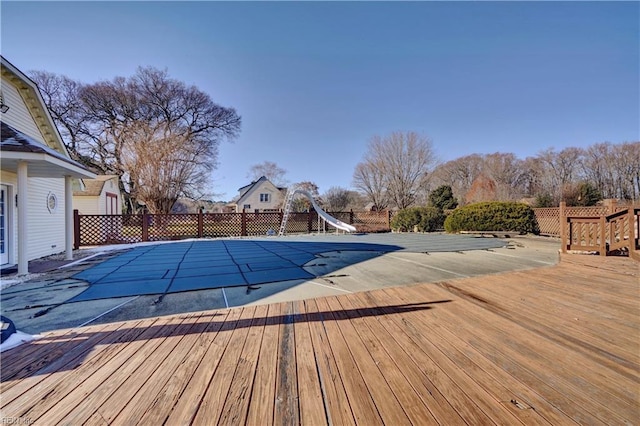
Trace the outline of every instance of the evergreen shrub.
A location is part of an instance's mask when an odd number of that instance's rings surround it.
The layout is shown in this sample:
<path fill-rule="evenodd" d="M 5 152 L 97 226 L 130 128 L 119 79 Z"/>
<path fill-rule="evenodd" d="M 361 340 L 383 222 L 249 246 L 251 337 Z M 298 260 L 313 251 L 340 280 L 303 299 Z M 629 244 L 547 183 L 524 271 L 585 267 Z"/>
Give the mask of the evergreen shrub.
<path fill-rule="evenodd" d="M 454 210 L 446 219 L 444 223 L 445 230 L 450 233 L 456 233 L 462 231 L 500 231 L 517 232 L 521 234 L 531 233 L 535 234 L 539 234 L 539 229 L 533 209 L 526 204 L 517 202 L 481 202 L 468 205 Z"/>
<path fill-rule="evenodd" d="M 443 229 L 445 218 L 446 216 L 442 210 L 434 207 L 411 207 L 399 211 L 393 218 L 391 222 L 392 229 L 403 232 L 409 232 L 415 230 L 419 232 L 431 232 Z"/>

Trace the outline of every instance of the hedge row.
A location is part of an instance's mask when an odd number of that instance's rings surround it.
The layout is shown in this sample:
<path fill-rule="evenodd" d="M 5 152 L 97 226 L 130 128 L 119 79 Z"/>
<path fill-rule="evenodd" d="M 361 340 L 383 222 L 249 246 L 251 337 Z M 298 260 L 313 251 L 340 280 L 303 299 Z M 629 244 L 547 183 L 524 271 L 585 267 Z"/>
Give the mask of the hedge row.
<path fill-rule="evenodd" d="M 498 231 L 539 234 L 539 229 L 533 209 L 526 204 L 515 202 L 481 202 L 458 208 L 452 211 L 447 215 L 441 209 L 434 207 L 413 207 L 401 210 L 394 217 L 391 222 L 392 229 L 403 232 L 417 231 L 422 232 L 431 232 L 443 229 L 450 233 L 455 233 L 463 231 Z"/>
<path fill-rule="evenodd" d="M 446 217 L 443 211 L 435 207 L 411 207 L 400 211 L 394 216 L 391 222 L 391 228 L 398 231 L 405 232 L 410 231 L 427 232 L 431 232 L 443 229 L 445 218 Z"/>
<path fill-rule="evenodd" d="M 444 227 L 447 232 L 452 233 L 463 231 L 501 231 L 518 232 L 522 234 L 529 233 L 539 234 L 539 230 L 533 209 L 529 206 L 523 203 L 513 202 L 482 202 L 465 206 L 454 210 L 446 219 L 444 223 Z"/>

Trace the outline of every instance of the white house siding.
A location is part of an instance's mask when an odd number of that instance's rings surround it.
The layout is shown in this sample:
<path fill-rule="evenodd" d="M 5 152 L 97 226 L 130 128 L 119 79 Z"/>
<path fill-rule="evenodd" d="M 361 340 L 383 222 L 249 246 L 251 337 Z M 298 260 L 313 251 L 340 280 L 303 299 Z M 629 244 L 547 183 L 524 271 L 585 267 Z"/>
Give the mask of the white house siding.
<path fill-rule="evenodd" d="M 0 170 L 0 182 L 8 187 L 7 202 L 7 212 L 8 216 L 7 221 L 8 231 L 6 235 L 10 250 L 9 253 L 9 263 L 16 263 L 17 255 L 17 213 L 15 200 L 17 184 L 17 174 Z"/>
<path fill-rule="evenodd" d="M 65 248 L 65 227 L 64 208 L 65 202 L 64 179 L 46 178 L 28 178 L 29 187 L 28 208 L 28 236 L 29 240 L 28 251 L 28 259 L 30 260 L 62 252 Z M 51 213 L 47 208 L 47 197 L 51 191 L 57 198 L 57 208 Z"/>
<path fill-rule="evenodd" d="M 6 113 L 2 113 L 2 121 L 23 133 L 41 142 L 44 140 L 42 135 L 22 98 L 19 93 L 18 89 L 10 82 L 4 78 L 2 80 L 2 92 L 5 104 L 11 106 Z"/>
<path fill-rule="evenodd" d="M 99 195 L 80 195 L 76 194 L 73 198 L 73 208 L 78 210 L 80 214 L 91 215 L 98 215 L 111 214 L 111 212 L 107 208 L 107 193 L 116 195 L 117 201 L 117 205 L 116 210 L 113 214 L 121 214 L 122 208 L 122 199 L 117 180 L 117 178 L 113 178 L 104 182 L 104 184 Z"/>
<path fill-rule="evenodd" d="M 28 260 L 62 252 L 65 248 L 64 221 L 64 180 L 47 178 L 28 178 L 29 191 L 28 204 L 28 221 L 29 225 L 28 232 L 29 243 L 28 250 Z M 17 211 L 15 199 L 17 184 L 17 174 L 1 171 L 1 184 L 9 186 L 8 197 L 9 229 L 8 242 L 10 244 L 9 263 L 16 263 L 18 246 L 17 235 Z M 52 213 L 48 211 L 46 202 L 49 191 L 56 195 L 58 203 L 56 210 Z"/>
<path fill-rule="evenodd" d="M 279 207 L 282 199 L 282 194 L 274 185 L 269 182 L 264 182 L 254 188 L 239 201 L 237 207 L 237 212 L 242 212 L 244 205 L 248 204 L 251 206 L 249 211 L 254 211 L 257 209 L 261 211 L 267 209 L 275 209 Z M 260 194 L 266 194 L 264 193 L 270 194 L 270 202 L 260 202 Z"/>
<path fill-rule="evenodd" d="M 65 250 L 64 192 L 64 179 L 40 178 L 28 178 L 28 188 L 29 194 L 27 210 L 29 244 L 27 254 L 28 260 L 34 259 L 61 252 Z M 2 121 L 30 137 L 46 145 L 42 135 L 18 90 L 8 79 L 2 78 L 2 92 L 5 104 L 10 106 L 9 110 L 2 114 Z M 15 205 L 15 196 L 17 192 L 17 174 L 3 171 L 1 176 L 2 184 L 10 186 L 9 195 L 12 199 L 12 205 L 10 231 L 12 235 L 9 244 L 11 245 L 10 262 L 16 262 L 19 241 L 17 241 L 17 209 Z M 57 196 L 57 208 L 52 214 L 47 210 L 47 196 L 51 192 Z"/>
<path fill-rule="evenodd" d="M 104 214 L 98 210 L 99 202 L 99 196 L 73 196 L 73 208 L 78 210 L 79 214 L 89 215 Z"/>
<path fill-rule="evenodd" d="M 118 183 L 115 179 L 111 179 L 106 181 L 101 192 L 99 202 L 99 208 L 100 214 L 110 214 L 111 212 L 107 211 L 107 193 L 114 194 L 117 196 L 117 208 L 115 214 L 120 214 L 122 207 L 121 195 L 119 189 Z"/>

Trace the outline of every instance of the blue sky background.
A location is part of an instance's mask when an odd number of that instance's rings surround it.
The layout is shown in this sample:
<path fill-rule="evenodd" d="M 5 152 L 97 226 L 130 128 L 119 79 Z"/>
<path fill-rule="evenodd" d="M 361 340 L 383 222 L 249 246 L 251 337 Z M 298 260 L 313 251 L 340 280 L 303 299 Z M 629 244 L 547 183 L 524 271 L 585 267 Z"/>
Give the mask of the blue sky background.
<path fill-rule="evenodd" d="M 523 159 L 548 148 L 583 147 L 606 141 L 614 143 L 640 140 L 640 2 L 76 2 L 14 2 L 1 1 L 1 55 L 23 71 L 46 70 L 89 83 L 133 74 L 138 66 L 166 67 L 172 77 L 197 86 L 221 105 L 234 107 L 243 118 L 242 134 L 233 144 L 223 143 L 212 189 L 220 199 L 231 199 L 247 181 L 249 166 L 269 160 L 286 169 L 289 182 L 314 181 L 323 193 L 332 186 L 350 187 L 354 168 L 362 158 L 370 137 L 398 131 L 415 131 L 430 137 L 441 162 L 474 153 L 512 152 Z"/>

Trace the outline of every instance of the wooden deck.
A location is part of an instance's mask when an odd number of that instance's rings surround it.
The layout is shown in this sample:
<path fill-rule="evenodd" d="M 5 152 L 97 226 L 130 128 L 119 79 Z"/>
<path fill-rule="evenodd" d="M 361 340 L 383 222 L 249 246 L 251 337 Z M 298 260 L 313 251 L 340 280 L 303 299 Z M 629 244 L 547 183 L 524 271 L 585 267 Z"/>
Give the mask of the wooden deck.
<path fill-rule="evenodd" d="M 1 413 L 3 424 L 79 424 L 310 425 L 334 424 L 386 425 L 585 424 L 638 424 L 640 397 L 640 264 L 629 259 L 566 255 L 558 266 L 532 270 L 302 301 L 172 316 L 48 333 L 42 340 L 2 353 Z"/>

